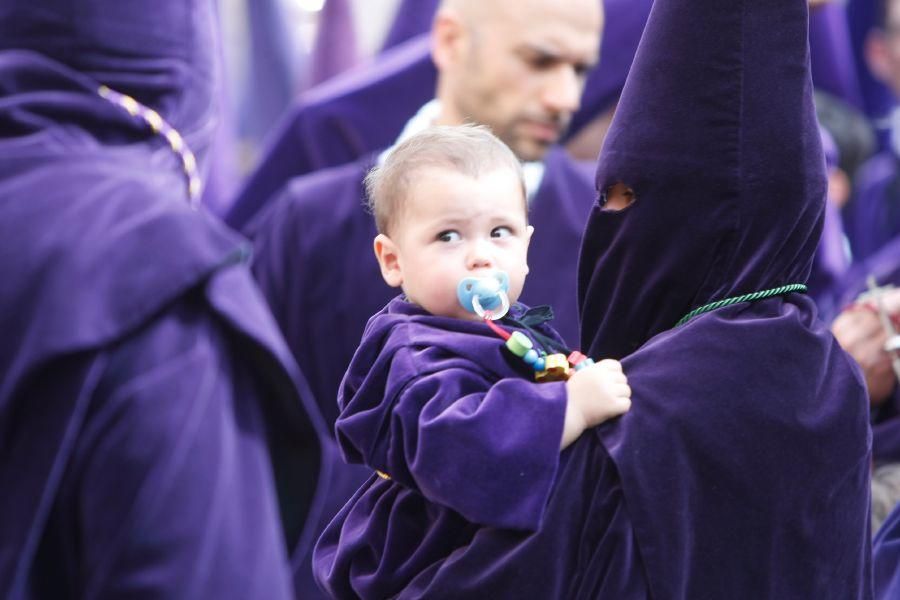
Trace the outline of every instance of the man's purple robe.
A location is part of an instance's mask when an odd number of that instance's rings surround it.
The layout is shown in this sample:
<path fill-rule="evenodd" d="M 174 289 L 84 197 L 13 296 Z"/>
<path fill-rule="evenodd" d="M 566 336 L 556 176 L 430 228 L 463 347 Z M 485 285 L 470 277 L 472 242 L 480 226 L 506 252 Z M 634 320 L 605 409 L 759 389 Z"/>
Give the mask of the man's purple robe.
<path fill-rule="evenodd" d="M 210 140 L 217 48 L 212 3 L 196 1 L 132 2 L 89 1 L 75 7 L 61 0 L 13 0 L 0 13 L 0 273 L 0 326 L 4 339 L 0 352 L 0 594 L 5 598 L 126 597 L 215 598 L 292 598 L 292 572 L 308 559 L 330 470 L 324 427 L 247 267 L 248 245 L 207 214 L 190 210 L 181 159 L 147 126 L 96 93 L 101 82 L 159 110 L 201 157 Z M 311 584 L 298 578 L 298 593 Z"/>
<path fill-rule="evenodd" d="M 801 294 L 786 294 L 720 308 L 675 327 L 685 313 L 709 302 L 806 280 L 818 241 L 825 195 L 824 162 L 812 105 L 808 58 L 806 0 L 761 0 L 723 3 L 716 0 L 656 0 L 600 160 L 596 185 L 601 192 L 621 181 L 632 187 L 638 200 L 620 213 L 594 207 L 581 255 L 580 282 L 583 340 L 593 357 L 621 357 L 633 391 L 631 412 L 582 436 L 563 454 L 539 530 L 533 533 L 495 527 L 482 527 L 456 550 L 418 574 L 398 597 L 583 598 L 868 598 L 871 593 L 868 478 L 870 458 L 865 390 L 859 372 L 815 314 L 813 303 Z M 417 548 L 428 549 L 420 526 L 396 513 L 384 525 L 385 553 L 370 552 L 372 581 L 403 568 Z"/>

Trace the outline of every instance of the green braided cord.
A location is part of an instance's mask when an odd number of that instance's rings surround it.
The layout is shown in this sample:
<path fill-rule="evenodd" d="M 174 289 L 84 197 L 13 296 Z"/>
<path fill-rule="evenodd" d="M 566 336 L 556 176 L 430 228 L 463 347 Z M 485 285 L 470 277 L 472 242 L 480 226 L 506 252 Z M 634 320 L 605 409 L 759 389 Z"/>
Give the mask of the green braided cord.
<path fill-rule="evenodd" d="M 785 294 L 795 292 L 805 293 L 807 290 L 807 286 L 803 284 L 790 284 L 780 287 L 756 292 L 735 297 L 728 298 L 707 304 L 691 311 L 676 323 L 675 327 L 680 326 L 697 316 L 726 306 L 744 302 L 751 302 Z"/>

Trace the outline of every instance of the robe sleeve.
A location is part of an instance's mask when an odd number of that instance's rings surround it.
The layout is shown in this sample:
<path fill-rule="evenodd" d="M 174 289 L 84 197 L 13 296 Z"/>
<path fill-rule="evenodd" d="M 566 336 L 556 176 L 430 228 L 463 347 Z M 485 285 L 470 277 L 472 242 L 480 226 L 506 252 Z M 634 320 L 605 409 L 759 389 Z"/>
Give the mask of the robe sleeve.
<path fill-rule="evenodd" d="M 414 487 L 429 499 L 457 511 L 470 521 L 484 525 L 516 529 L 535 530 L 539 527 L 557 468 L 567 399 L 564 382 L 540 384 L 516 378 L 503 379 L 491 385 L 482 373 L 456 367 L 421 376 L 408 383 L 396 398 L 390 420 L 390 433 L 382 452 L 383 470 L 402 483 Z"/>
<path fill-rule="evenodd" d="M 76 574 L 74 585 L 83 597 L 250 598 L 293 598 L 290 568 L 277 505 L 259 387 L 248 368 L 236 359 L 217 322 L 201 309 L 174 308 L 133 339 L 107 353 L 109 365 L 93 399 L 91 411 L 77 445 L 61 493 L 56 531 Z"/>

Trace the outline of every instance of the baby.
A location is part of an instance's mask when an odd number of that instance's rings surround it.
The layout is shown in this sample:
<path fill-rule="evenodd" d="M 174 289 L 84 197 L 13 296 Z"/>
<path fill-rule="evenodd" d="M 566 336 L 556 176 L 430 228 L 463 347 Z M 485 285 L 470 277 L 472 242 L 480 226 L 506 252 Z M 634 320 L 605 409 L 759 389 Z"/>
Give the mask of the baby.
<path fill-rule="evenodd" d="M 482 127 L 434 127 L 399 145 L 367 179 L 368 194 L 379 232 L 373 246 L 385 281 L 404 292 L 370 320 L 338 394 L 342 411 L 335 428 L 345 460 L 366 464 L 377 472 L 353 497 L 325 531 L 316 548 L 313 566 L 320 584 L 335 597 L 394 597 L 432 565 L 463 545 L 483 526 L 537 530 L 559 464 L 559 453 L 587 429 L 629 410 L 631 392 L 618 361 L 586 362 L 566 379 L 537 383 L 534 376 L 546 378 L 552 360 L 565 346 L 541 316 L 547 313 L 517 304 L 527 272 L 527 249 L 533 229 L 528 223 L 523 177 L 519 161 L 505 145 Z M 491 282 L 505 290 L 510 306 L 509 315 L 492 328 L 462 298 L 459 282 Z M 421 540 L 407 556 L 397 557 L 394 539 Z M 378 564 L 390 554 L 390 564 L 405 564 L 403 571 L 381 571 Z"/>

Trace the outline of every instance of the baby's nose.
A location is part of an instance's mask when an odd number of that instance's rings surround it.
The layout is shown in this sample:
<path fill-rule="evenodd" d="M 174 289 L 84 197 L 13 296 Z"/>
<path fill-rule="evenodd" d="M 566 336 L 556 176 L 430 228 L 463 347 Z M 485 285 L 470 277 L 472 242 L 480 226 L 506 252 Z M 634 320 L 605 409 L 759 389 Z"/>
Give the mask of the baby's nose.
<path fill-rule="evenodd" d="M 491 250 L 488 243 L 477 241 L 472 243 L 467 256 L 467 265 L 469 269 L 485 268 L 489 268 L 493 266 L 493 259 Z"/>

